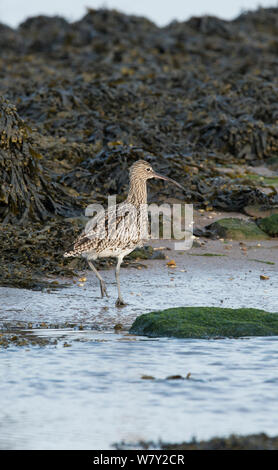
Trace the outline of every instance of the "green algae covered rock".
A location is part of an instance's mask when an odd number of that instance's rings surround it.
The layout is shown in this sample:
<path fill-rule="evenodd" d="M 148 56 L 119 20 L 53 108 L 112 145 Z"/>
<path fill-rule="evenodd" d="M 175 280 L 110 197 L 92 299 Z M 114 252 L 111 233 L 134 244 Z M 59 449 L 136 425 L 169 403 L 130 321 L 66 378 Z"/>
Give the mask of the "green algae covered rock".
<path fill-rule="evenodd" d="M 269 313 L 265 311 L 251 308 L 245 308 L 237 309 L 213 307 L 181 307 L 179 308 L 171 308 L 161 311 L 144 314 L 136 318 L 129 332 L 132 334 L 143 335 L 151 337 L 201 338 L 210 338 L 222 336 L 227 337 L 262 336 L 267 336 L 278 335 L 278 313 Z"/>
<path fill-rule="evenodd" d="M 137 248 L 132 252 L 128 255 L 128 259 L 151 259 L 154 251 L 152 247 L 150 246 L 145 246 L 141 248 Z"/>
<path fill-rule="evenodd" d="M 262 219 L 261 219 L 257 222 L 260 229 L 262 230 L 272 237 L 277 237 L 278 235 L 278 214 L 274 214 L 270 216 Z"/>
<path fill-rule="evenodd" d="M 236 218 L 223 218 L 209 225 L 207 228 L 214 231 L 219 237 L 228 239 L 239 240 L 260 240 L 269 239 L 268 234 L 263 231 L 255 222 L 251 221 L 247 221 L 242 219 Z"/>

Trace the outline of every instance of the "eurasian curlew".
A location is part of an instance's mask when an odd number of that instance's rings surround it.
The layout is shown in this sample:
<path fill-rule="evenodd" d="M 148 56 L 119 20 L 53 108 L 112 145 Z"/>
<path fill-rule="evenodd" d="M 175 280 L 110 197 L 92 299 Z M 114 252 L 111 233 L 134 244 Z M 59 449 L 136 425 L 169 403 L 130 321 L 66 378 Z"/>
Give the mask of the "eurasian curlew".
<path fill-rule="evenodd" d="M 68 251 L 63 255 L 66 257 L 77 256 L 81 255 L 86 258 L 90 267 L 96 275 L 100 282 L 100 286 L 101 296 L 108 296 L 105 283 L 102 277 L 95 267 L 93 261 L 98 258 L 107 257 L 113 257 L 117 258 L 117 263 L 115 272 L 118 291 L 118 297 L 115 305 L 119 307 L 125 305 L 121 294 L 119 274 L 121 265 L 123 258 L 136 248 L 143 245 L 143 239 L 146 238 L 148 223 L 147 200 L 147 180 L 154 178 L 158 178 L 173 183 L 183 190 L 184 188 L 178 183 L 172 179 L 155 172 L 150 164 L 143 160 L 138 160 L 129 168 L 130 178 L 129 190 L 127 198 L 124 202 L 112 206 L 93 217 L 89 225 L 78 238 L 74 244 L 72 250 Z"/>

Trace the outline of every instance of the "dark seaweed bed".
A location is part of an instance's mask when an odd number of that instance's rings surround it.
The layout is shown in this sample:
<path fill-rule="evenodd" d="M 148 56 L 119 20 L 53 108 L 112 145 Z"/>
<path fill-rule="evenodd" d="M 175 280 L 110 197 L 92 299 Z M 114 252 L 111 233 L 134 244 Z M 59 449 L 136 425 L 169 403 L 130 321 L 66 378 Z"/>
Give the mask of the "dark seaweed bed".
<path fill-rule="evenodd" d="M 91 10 L 79 21 L 71 23 L 62 18 L 41 16 L 27 19 L 15 30 L 0 23 L 0 157 L 1 283 L 23 283 L 38 273 L 71 274 L 76 265 L 62 259 L 62 252 L 82 227 L 77 218 L 73 224 L 66 219 L 82 215 L 87 204 L 95 201 L 104 202 L 107 195 L 118 193 L 121 200 L 127 189 L 127 167 L 138 158 L 148 159 L 160 171 L 181 182 L 187 188 L 183 194 L 164 184 L 150 184 L 150 201 L 171 196 L 194 204 L 198 207 L 244 212 L 244 207 L 257 203 L 272 206 L 278 203 L 277 189 L 263 192 L 257 180 L 244 179 L 241 174 L 229 175 L 221 170 L 234 164 L 241 166 L 267 165 L 274 169 L 278 163 L 278 7 L 244 13 L 231 22 L 208 16 L 192 19 L 186 22 L 174 22 L 161 29 L 147 19 L 107 10 Z"/>

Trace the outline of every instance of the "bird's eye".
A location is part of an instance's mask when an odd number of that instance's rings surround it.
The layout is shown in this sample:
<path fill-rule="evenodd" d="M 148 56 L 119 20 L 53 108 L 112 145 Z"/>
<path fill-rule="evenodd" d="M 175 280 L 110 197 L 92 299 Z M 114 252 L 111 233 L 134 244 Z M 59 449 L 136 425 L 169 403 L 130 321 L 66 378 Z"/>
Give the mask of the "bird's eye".
<path fill-rule="evenodd" d="M 147 171 L 151 171 L 151 168 L 147 168 Z"/>

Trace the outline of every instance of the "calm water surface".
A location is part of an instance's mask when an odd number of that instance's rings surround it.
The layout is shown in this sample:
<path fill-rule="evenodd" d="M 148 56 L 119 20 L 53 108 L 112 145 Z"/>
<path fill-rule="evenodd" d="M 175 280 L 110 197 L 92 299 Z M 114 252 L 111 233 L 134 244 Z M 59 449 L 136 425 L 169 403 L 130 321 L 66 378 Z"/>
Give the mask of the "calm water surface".
<path fill-rule="evenodd" d="M 124 292 L 128 298 L 129 306 L 124 309 L 114 309 L 116 288 L 112 272 L 103 273 L 110 282 L 110 299 L 99 300 L 98 285 L 89 275 L 84 289 L 74 285 L 60 291 L 50 293 L 4 288 L 0 288 L 1 304 L 0 321 L 2 325 L 33 323 L 32 334 L 58 339 L 57 345 L 18 347 L 14 346 L 0 350 L 0 449 L 109 449 L 117 442 L 135 443 L 142 440 L 177 442 L 195 437 L 200 439 L 237 433 L 241 434 L 263 432 L 273 435 L 278 434 L 277 414 L 278 410 L 278 337 L 209 340 L 151 339 L 113 332 L 113 325 L 120 321 L 126 330 L 137 315 L 162 306 L 194 305 L 251 306 L 278 312 L 276 292 L 277 272 L 270 266 L 262 269 L 272 278 L 268 284 L 259 280 L 258 272 L 239 265 L 232 276 L 226 260 L 218 259 L 206 273 L 200 270 L 200 260 L 193 260 L 191 273 L 160 271 L 159 285 L 156 271 L 123 270 L 123 277 L 126 281 Z M 190 379 L 168 380 L 168 376 L 179 374 L 184 377 L 190 372 Z M 75 323 L 76 329 L 61 328 L 66 320 Z M 154 380 L 143 380 L 141 375 L 152 375 Z M 82 331 L 77 330 L 81 323 L 86 328 Z M 43 320 L 50 328 L 41 326 Z M 59 328 L 50 327 L 56 322 Z"/>

